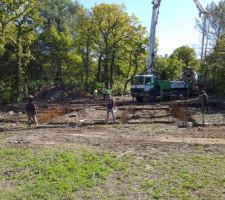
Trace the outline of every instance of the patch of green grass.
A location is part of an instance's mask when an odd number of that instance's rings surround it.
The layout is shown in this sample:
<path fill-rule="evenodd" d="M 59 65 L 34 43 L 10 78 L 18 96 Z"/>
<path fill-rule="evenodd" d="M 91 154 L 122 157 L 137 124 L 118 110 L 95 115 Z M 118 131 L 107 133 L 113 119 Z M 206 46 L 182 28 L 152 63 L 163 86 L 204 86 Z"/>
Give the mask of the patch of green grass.
<path fill-rule="evenodd" d="M 184 154 L 180 153 L 172 154 L 158 155 L 158 157 L 150 156 L 142 162 L 142 169 L 140 166 L 140 161 L 135 165 L 134 169 L 141 171 L 144 172 L 140 175 L 143 177 L 146 176 L 146 172 L 149 179 L 145 179 L 140 182 L 141 188 L 147 191 L 150 199 L 205 199 L 206 196 L 208 200 L 209 199 L 225 199 L 224 189 L 225 183 L 225 167 L 225 157 L 211 154 L 196 154 L 193 150 L 193 155 Z M 151 166 L 149 171 L 144 170 L 146 163 Z M 156 166 L 156 162 L 158 163 Z"/>
<path fill-rule="evenodd" d="M 154 181 L 152 180 L 146 179 L 148 180 L 144 180 L 142 185 L 144 186 L 142 187 L 149 188 L 150 188 L 154 186 Z"/>
<path fill-rule="evenodd" d="M 123 164 L 113 156 L 109 154 L 96 152 L 82 151 L 78 152 L 53 150 L 34 152 L 28 149 L 2 148 L 0 150 L 1 163 L 0 166 L 0 182 L 9 182 L 12 186 L 7 189 L 0 187 L 0 192 L 3 194 L 1 199 L 75 199 L 75 192 L 80 189 L 85 188 L 90 188 L 104 181 L 111 172 L 124 169 L 125 165 Z"/>

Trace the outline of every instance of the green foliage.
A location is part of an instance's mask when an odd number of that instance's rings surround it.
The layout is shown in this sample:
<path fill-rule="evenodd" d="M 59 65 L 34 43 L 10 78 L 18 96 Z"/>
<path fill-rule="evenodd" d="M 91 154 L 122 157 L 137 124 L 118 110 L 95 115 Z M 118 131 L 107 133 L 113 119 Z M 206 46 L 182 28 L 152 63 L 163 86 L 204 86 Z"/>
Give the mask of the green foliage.
<path fill-rule="evenodd" d="M 11 87 L 9 87 L 9 85 L 5 82 L 2 80 L 0 80 L 0 94 L 1 98 L 0 99 L 0 103 L 10 103 L 11 99 Z"/>
<path fill-rule="evenodd" d="M 76 2 L 69 0 L 64 1 L 56 0 L 39 1 L 35 0 L 30 0 L 28 5 L 24 0 L 15 1 L 2 0 L 0 11 L 0 62 L 3 67 L 0 76 L 5 84 L 11 82 L 7 89 L 6 99 L 8 99 L 8 93 L 10 93 L 11 99 L 20 100 L 25 96 L 27 92 L 33 92 L 39 88 L 41 84 L 56 83 L 54 84 L 72 83 L 82 86 L 87 90 L 93 90 L 98 84 L 103 82 L 107 88 L 112 88 L 114 83 L 119 79 L 121 84 L 113 86 L 117 92 L 127 89 L 131 80 L 136 73 L 140 73 L 145 70 L 146 56 L 145 45 L 148 44 L 146 30 L 135 16 L 129 16 L 126 11 L 124 6 L 115 4 L 103 4 L 97 5 L 90 10 L 86 10 Z"/>
<path fill-rule="evenodd" d="M 124 42 L 122 47 L 117 50 L 118 51 L 117 55 L 118 55 L 117 61 L 118 69 L 117 73 L 118 77 L 116 77 L 116 79 L 120 79 L 121 84 L 123 81 L 124 85 L 123 91 L 124 90 L 125 92 L 128 88 L 128 85 L 136 74 L 140 74 L 146 71 L 146 65 L 147 55 L 145 47 L 148 43 L 147 33 L 145 28 L 141 26 L 139 21 L 138 20 L 135 16 L 132 16 L 131 20 L 132 20 L 131 24 L 132 26 L 131 28 L 132 32 L 130 36 L 126 42 Z M 116 81 L 114 81 L 115 85 Z"/>
<path fill-rule="evenodd" d="M 26 78 L 25 69 L 27 65 L 33 57 L 31 54 L 30 47 L 32 43 L 36 38 L 37 33 L 36 29 L 40 24 L 41 26 L 42 18 L 40 14 L 41 5 L 39 1 L 35 0 L 30 0 L 29 2 L 21 0 L 17 1 L 11 0 L 13 1 L 2 1 L 1 6 L 0 13 L 1 11 L 0 20 L 0 37 L 2 42 L 0 55 L 4 56 L 3 53 L 7 50 L 7 47 L 10 47 L 10 53 L 8 58 L 4 57 L 6 59 L 5 62 L 7 62 L 8 66 L 14 66 L 12 79 L 11 79 L 13 90 L 16 100 L 21 100 L 25 94 L 24 86 Z"/>
<path fill-rule="evenodd" d="M 184 64 L 184 68 L 189 66 L 194 69 L 198 69 L 199 67 L 199 61 L 198 61 L 196 53 L 194 49 L 187 46 L 183 46 L 181 47 L 180 47 L 174 50 L 174 51 L 171 56 L 171 58 L 174 58 L 180 61 Z"/>
<path fill-rule="evenodd" d="M 96 81 L 101 82 L 104 80 L 106 87 L 112 87 L 115 82 L 113 78 L 117 79 L 117 76 L 122 76 L 128 83 L 134 75 L 134 74 L 138 72 L 141 67 L 145 51 L 143 47 L 146 41 L 145 38 L 146 31 L 134 16 L 130 17 L 124 10 L 124 6 L 115 4 L 98 4 L 89 13 L 84 10 L 80 12 L 79 19 L 80 35 L 83 46 L 85 47 L 83 53 L 84 54 L 83 59 L 85 76 L 91 75 L 87 73 L 91 70 L 88 68 L 90 61 L 91 55 L 89 51 L 92 50 L 94 55 L 98 59 L 97 68 Z M 91 49 L 90 45 L 93 46 Z"/>
<path fill-rule="evenodd" d="M 81 60 L 80 56 L 77 54 L 74 48 L 74 42 L 72 36 L 66 28 L 64 32 L 59 32 L 55 26 L 51 26 L 50 29 L 41 34 L 40 38 L 44 45 L 42 48 L 46 48 L 47 45 L 47 51 L 43 52 L 43 53 L 49 64 L 47 65 L 49 69 L 49 71 L 52 71 L 49 78 L 52 77 L 52 80 L 57 84 L 62 84 L 64 81 L 64 71 L 68 71 L 66 70 L 71 67 L 69 66 L 75 66 L 72 64 L 77 63 L 79 63 Z"/>
<path fill-rule="evenodd" d="M 213 87 L 214 92 L 216 91 L 222 93 L 224 93 L 225 87 L 225 79 L 224 81 L 225 73 L 225 59 L 224 61 L 225 55 L 225 35 L 224 35 L 219 39 L 218 39 L 217 43 L 214 49 L 214 52 L 210 54 L 207 58 L 208 72 L 208 78 L 211 83 L 211 87 Z"/>
<path fill-rule="evenodd" d="M 74 2 L 70 0 L 63 0 L 65 1 L 57 0 L 42 0 L 43 3 L 45 7 L 42 11 L 42 14 L 46 20 L 45 21 L 45 27 L 47 28 L 51 28 L 49 27 L 53 26 L 57 27 L 57 30 L 61 32 L 62 32 L 66 29 L 63 28 L 68 27 L 70 30 L 71 28 L 71 34 L 74 33 L 75 33 L 74 30 L 76 23 L 76 14 L 80 7 L 80 6 L 77 2 L 77 1 Z"/>
<path fill-rule="evenodd" d="M 146 62 L 147 58 L 146 47 L 148 43 L 148 38 L 146 28 L 142 26 L 137 17 L 133 15 L 129 16 L 124 6 L 115 4 L 107 4 L 103 3 L 95 6 L 89 10 L 80 5 L 77 1 L 67 0 L 63 1 L 59 0 L 30 0 L 29 4 L 23 0 L 2 0 L 0 10 L 0 77 L 2 81 L 1 93 L 5 96 L 2 98 L 4 102 L 23 99 L 27 92 L 33 92 L 39 88 L 41 84 L 57 84 L 71 83 L 81 86 L 88 91 L 92 91 L 102 83 L 108 88 L 112 88 L 113 93 L 120 93 L 126 91 L 134 75 L 146 72 Z M 209 70 L 208 75 L 210 85 L 217 88 L 220 92 L 224 90 L 223 75 L 224 75 L 223 50 L 221 39 L 224 33 L 224 1 L 221 1 L 217 4 L 212 2 L 208 8 L 212 14 L 209 30 L 210 36 L 209 46 L 217 41 L 217 46 L 214 53 L 209 56 L 207 64 Z M 174 80 L 179 78 L 179 75 L 183 68 L 190 66 L 198 72 L 200 66 L 199 61 L 193 48 L 186 46 L 182 46 L 174 51 L 170 57 L 157 57 L 155 61 L 155 70 L 157 75 L 164 79 Z M 204 77 L 205 69 L 202 68 L 200 71 Z M 202 24 L 199 24 L 200 29 L 202 30 Z"/>
<path fill-rule="evenodd" d="M 184 68 L 184 64 L 176 58 L 170 57 L 156 57 L 155 62 L 155 72 L 160 79 L 165 80 L 175 80 L 179 79 L 180 73 L 181 73 L 183 68 Z"/>
<path fill-rule="evenodd" d="M 112 94 L 115 95 L 120 95 L 124 93 L 124 84 L 122 80 L 118 79 L 117 79 L 113 85 L 112 90 Z"/>
<path fill-rule="evenodd" d="M 202 79 L 206 83 L 206 87 L 213 92 L 218 93 L 224 93 L 224 65 L 221 53 L 223 52 L 223 48 L 221 48 L 222 43 L 221 42 L 221 38 L 223 38 L 225 33 L 225 0 L 221 0 L 217 2 L 217 3 L 212 1 L 208 6 L 207 4 L 207 10 L 209 10 L 210 14 L 210 15 L 207 19 L 207 23 L 206 29 L 208 35 L 207 35 L 205 43 L 205 47 L 206 59 L 205 57 L 206 62 L 201 66 L 200 72 L 201 72 L 200 76 L 200 80 Z M 201 33 L 203 33 L 205 26 L 205 18 L 201 18 L 201 20 L 197 20 L 197 26 L 199 29 Z"/>
<path fill-rule="evenodd" d="M 27 89 L 29 92 L 29 94 L 35 94 L 45 83 L 46 85 L 46 82 L 41 80 L 35 80 L 31 81 L 28 81 L 30 82 L 26 84 Z"/>

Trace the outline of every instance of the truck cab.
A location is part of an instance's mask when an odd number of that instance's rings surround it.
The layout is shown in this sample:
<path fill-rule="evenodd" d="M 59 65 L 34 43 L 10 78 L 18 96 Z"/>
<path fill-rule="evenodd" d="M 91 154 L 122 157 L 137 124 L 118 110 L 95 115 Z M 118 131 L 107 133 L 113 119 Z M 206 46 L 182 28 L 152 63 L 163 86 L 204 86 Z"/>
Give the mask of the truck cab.
<path fill-rule="evenodd" d="M 156 95 L 157 87 L 159 86 L 157 77 L 155 75 L 151 74 L 148 74 L 144 75 L 136 75 L 133 80 L 131 88 L 131 93 L 132 97 L 136 99 L 137 102 L 142 102 L 144 98 L 146 98 L 150 100 L 154 100 L 156 99 Z"/>

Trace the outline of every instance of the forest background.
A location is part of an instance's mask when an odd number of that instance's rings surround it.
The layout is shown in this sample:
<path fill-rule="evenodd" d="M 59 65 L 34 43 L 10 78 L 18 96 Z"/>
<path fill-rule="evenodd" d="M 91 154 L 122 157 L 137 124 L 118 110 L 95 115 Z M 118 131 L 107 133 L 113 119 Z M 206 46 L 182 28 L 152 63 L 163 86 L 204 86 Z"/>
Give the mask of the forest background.
<path fill-rule="evenodd" d="M 72 86 L 81 88 L 91 93 L 96 89 L 100 90 L 104 87 L 111 88 L 114 94 L 120 94 L 125 92 L 129 92 L 129 86 L 135 74 L 146 73 L 146 66 L 148 47 L 148 27 L 144 27 L 136 16 L 127 14 L 125 6 L 116 4 L 102 4 L 96 5 L 91 9 L 87 9 L 77 1 L 67 0 L 2 0 L 0 3 L 0 103 L 7 103 L 20 101 L 29 94 L 34 94 L 45 87 L 72 85 Z M 211 13 L 207 20 L 208 22 L 207 30 L 208 34 L 204 60 L 199 59 L 194 49 L 188 46 L 182 46 L 174 50 L 171 55 L 161 56 L 156 56 L 155 63 L 155 73 L 160 79 L 174 80 L 178 79 L 181 72 L 185 67 L 190 66 L 198 72 L 201 85 L 206 77 L 206 82 L 207 88 L 215 93 L 224 93 L 225 87 L 225 0 L 222 0 L 217 4 L 213 2 L 206 7 Z M 196 20 L 196 26 L 201 33 L 204 31 L 204 19 Z"/>

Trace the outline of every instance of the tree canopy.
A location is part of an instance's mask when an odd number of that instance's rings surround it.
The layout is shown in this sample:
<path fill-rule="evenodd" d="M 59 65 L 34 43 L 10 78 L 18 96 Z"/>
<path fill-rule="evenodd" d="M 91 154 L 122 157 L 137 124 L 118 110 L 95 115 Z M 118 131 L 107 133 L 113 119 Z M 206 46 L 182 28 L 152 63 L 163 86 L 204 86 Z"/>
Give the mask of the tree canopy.
<path fill-rule="evenodd" d="M 34 93 L 40 89 L 43 85 L 56 85 L 71 84 L 84 89 L 90 92 L 99 87 L 111 88 L 116 93 L 125 91 L 129 89 L 129 85 L 135 74 L 146 73 L 146 68 L 148 45 L 148 33 L 145 27 L 143 27 L 136 16 L 128 14 L 124 5 L 102 3 L 97 5 L 90 9 L 87 9 L 77 1 L 67 0 L 63 1 L 59 0 L 2 0 L 0 10 L 0 102 L 8 102 L 19 101 L 25 97 L 28 93 Z M 222 88 L 223 83 L 224 59 L 224 9 L 225 1 L 223 0 L 217 4 L 213 3 L 208 6 L 212 15 L 212 20 L 210 22 L 210 39 L 215 42 L 208 54 L 205 64 L 209 70 L 208 80 L 211 84 L 218 83 L 218 89 Z M 156 56 L 155 65 L 155 73 L 163 79 L 167 79 L 171 80 L 178 79 L 180 73 L 185 67 L 190 66 L 200 72 L 205 70 L 199 67 L 200 63 L 194 49 L 187 46 L 183 46 L 176 49 L 171 55 L 166 57 Z M 201 27 L 201 22 L 199 22 L 199 27 Z"/>

